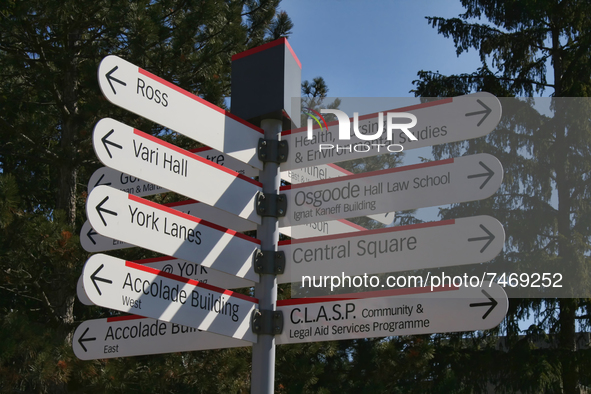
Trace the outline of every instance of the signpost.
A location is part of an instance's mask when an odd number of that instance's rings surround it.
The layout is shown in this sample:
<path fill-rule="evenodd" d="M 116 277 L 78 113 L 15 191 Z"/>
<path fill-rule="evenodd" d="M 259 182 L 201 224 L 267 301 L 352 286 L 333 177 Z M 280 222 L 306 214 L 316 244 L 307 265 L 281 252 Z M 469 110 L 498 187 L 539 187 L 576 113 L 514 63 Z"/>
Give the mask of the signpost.
<path fill-rule="evenodd" d="M 258 169 L 262 169 L 262 163 L 257 156 L 257 145 L 263 134 L 261 129 L 194 95 L 116 56 L 104 57 L 99 66 L 98 73 L 100 88 L 105 97 L 112 103 L 202 143 L 212 148 L 227 154 Z"/>
<path fill-rule="evenodd" d="M 284 252 L 286 257 L 286 269 L 284 275 L 279 276 L 280 283 L 301 282 L 303 276 L 320 278 L 326 275 L 359 275 L 384 273 L 481 263 L 491 260 L 502 250 L 505 240 L 503 226 L 495 219 L 489 216 L 477 216 L 465 218 L 405 226 L 393 227 L 362 232 L 279 242 L 279 250 Z"/>
<path fill-rule="evenodd" d="M 89 222 L 99 234 L 116 239 L 160 253 L 198 263 L 208 267 L 257 282 L 259 278 L 253 269 L 252 262 L 253 254 L 259 247 L 260 241 L 237 232 L 135 196 L 106 186 L 98 186 L 88 196 L 86 209 Z"/>
<path fill-rule="evenodd" d="M 93 145 L 98 158 L 107 166 L 208 204 L 259 224 L 261 219 L 255 212 L 255 196 L 263 188 L 260 183 L 217 164 L 114 120 L 106 118 L 99 121 L 95 127 L 93 135 Z M 198 176 L 199 183 L 189 181 Z"/>
<path fill-rule="evenodd" d="M 480 287 L 457 287 L 437 288 L 432 292 L 427 288 L 415 288 L 391 290 L 305 299 L 295 299 L 278 301 L 278 309 L 284 313 L 285 325 L 282 333 L 277 338 L 277 343 L 282 344 L 365 338 L 481 330 L 493 328 L 502 322 L 508 308 L 507 296 L 502 288 L 495 283 L 487 282 Z M 360 295 L 364 298 L 354 298 Z"/>
<path fill-rule="evenodd" d="M 220 335 L 177 324 L 135 315 L 130 315 L 85 321 L 77 327 L 73 337 L 73 349 L 76 356 L 82 360 L 90 360 L 189 351 L 251 346 L 252 342 Z"/>
<path fill-rule="evenodd" d="M 285 217 L 280 218 L 279 225 L 283 226 L 353 217 L 385 212 L 411 209 L 484 199 L 492 195 L 501 185 L 503 174 L 501 163 L 493 156 L 488 154 L 476 154 L 474 155 L 389 169 L 326 180 L 288 186 L 282 189 L 288 199 L 288 211 Z"/>
<path fill-rule="evenodd" d="M 409 130 L 418 140 L 412 141 L 402 130 L 393 130 L 392 140 L 387 140 L 385 130 L 379 140 L 365 141 L 352 134 L 349 140 L 339 140 L 339 121 L 328 123 L 328 130 L 315 126 L 311 140 L 307 138 L 307 127 L 281 132 L 281 139 L 287 142 L 290 148 L 290 160 L 282 165 L 282 171 L 308 167 L 321 164 L 332 163 L 390 153 L 388 146 L 399 143 L 407 150 L 476 138 L 487 135 L 494 129 L 500 120 L 501 112 L 500 101 L 490 93 L 479 92 L 467 95 L 439 100 L 413 106 L 386 111 L 384 113 L 405 112 L 416 116 L 417 124 Z M 383 125 L 379 124 L 379 112 L 358 117 L 358 129 L 369 135 L 374 134 L 378 129 L 383 130 Z M 350 118 L 350 124 L 354 125 L 354 119 Z M 322 143 L 326 149 L 319 150 Z M 371 144 L 382 144 L 379 148 Z"/>
<path fill-rule="evenodd" d="M 98 67 L 99 85 L 106 98 L 115 104 L 211 147 L 187 151 L 109 118 L 97 122 L 93 137 L 95 153 L 108 168 L 99 169 L 88 182 L 87 221 L 81 232 L 81 242 L 87 251 L 102 251 L 137 246 L 171 256 L 131 262 L 100 254 L 92 255 L 85 264 L 77 289 L 80 301 L 139 315 L 87 321 L 77 328 L 72 345 L 78 358 L 91 359 L 245 346 L 253 346 L 252 393 L 272 393 L 274 382 L 275 344 L 489 329 L 500 323 L 508 309 L 507 296 L 496 283 L 485 283 L 479 288 L 409 288 L 304 299 L 277 301 L 277 284 L 301 280 L 303 276 L 358 275 L 486 262 L 498 254 L 504 243 L 503 227 L 493 217 L 481 216 L 368 231 L 343 219 L 365 215 L 389 224 L 395 211 L 483 199 L 495 193 L 503 178 L 501 163 L 491 155 L 481 154 L 355 175 L 337 166 L 335 162 L 387 153 L 378 149 L 365 150 L 367 139 L 354 135 L 337 149 L 320 151 L 321 144 L 338 145 L 339 122 L 330 123 L 327 130 L 315 129 L 309 141 L 303 128 L 280 133 L 300 112 L 289 99 L 301 91 L 301 65 L 285 38 L 233 56 L 232 110 L 246 121 L 116 56 L 107 56 Z M 487 135 L 499 122 L 501 111 L 499 100 L 483 92 L 389 111 L 411 113 L 418 121 L 409 131 L 419 140 L 413 142 L 403 129 L 394 131 L 391 140 L 377 139 L 377 143 L 401 144 L 407 150 Z M 198 200 L 162 205 L 140 198 L 170 190 Z M 359 117 L 357 127 L 367 136 L 381 128 L 382 113 Z M 257 299 L 225 289 L 254 286 Z M 292 240 L 278 244 L 279 231 L 292 236 Z M 236 232 L 256 229 L 258 240 Z M 293 185 L 279 189 L 281 177 Z M 247 121 L 260 122 L 261 129 Z M 258 175 L 260 182 L 249 179 Z"/>
<path fill-rule="evenodd" d="M 251 342 L 257 342 L 257 337 L 250 328 L 250 317 L 258 303 L 257 299 L 161 271 L 142 265 L 99 254 L 90 257 L 83 268 L 83 281 L 87 296 L 93 304 L 125 312 L 136 313 L 140 315 L 216 333 Z"/>

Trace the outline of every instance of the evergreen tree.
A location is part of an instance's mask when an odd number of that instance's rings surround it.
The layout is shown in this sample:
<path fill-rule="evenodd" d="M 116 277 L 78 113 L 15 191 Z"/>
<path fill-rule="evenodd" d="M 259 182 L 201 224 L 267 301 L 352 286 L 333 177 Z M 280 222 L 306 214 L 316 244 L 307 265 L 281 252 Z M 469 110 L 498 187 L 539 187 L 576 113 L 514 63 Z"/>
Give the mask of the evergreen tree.
<path fill-rule="evenodd" d="M 513 101 L 503 108 L 503 119 L 498 128 L 485 138 L 433 148 L 435 158 L 487 151 L 498 157 L 506 170 L 502 189 L 493 198 L 480 203 L 460 204 L 442 212 L 445 219 L 481 213 L 492 214 L 504 224 L 507 235 L 506 251 L 492 265 L 511 273 L 537 266 L 539 272 L 552 272 L 553 267 L 566 267 L 581 286 L 573 297 L 582 297 L 581 289 L 588 284 L 587 266 L 589 262 L 589 203 L 591 195 L 588 179 L 591 162 L 588 148 L 591 136 L 588 108 L 584 102 L 574 116 L 575 102 L 557 99 L 565 97 L 588 97 L 590 88 L 591 34 L 589 20 L 591 5 L 588 1 L 460 0 L 467 11 L 457 18 L 426 18 L 440 34 L 453 39 L 458 55 L 470 49 L 478 51 L 482 66 L 474 73 L 448 76 L 426 71 L 419 72 L 419 80 L 415 81 L 417 95 L 424 97 L 454 96 L 480 90 L 488 91 L 500 97 L 528 96 L 550 92 L 555 99 L 552 104 L 553 116 L 548 117 L 529 106 L 531 100 Z M 470 365 L 479 372 L 478 376 L 463 368 L 458 380 L 474 389 L 483 389 L 486 375 L 494 375 L 498 390 L 529 392 L 550 392 L 577 393 L 588 378 L 582 366 L 588 364 L 589 350 L 576 351 L 575 332 L 577 321 L 588 325 L 588 314 L 577 316 L 578 308 L 588 309 L 588 300 L 579 298 L 553 299 L 512 299 L 506 326 L 510 348 L 508 353 L 478 352 L 460 345 L 455 347 L 452 364 L 469 366 L 457 360 L 471 354 Z M 541 323 L 527 330 L 525 339 L 518 341 L 518 320 L 534 312 Z M 534 349 L 543 338 L 548 339 L 550 349 Z M 490 360 L 487 365 L 473 361 L 476 356 Z M 553 192 L 558 206 L 551 205 Z M 553 335 L 556 341 L 546 338 L 546 333 Z"/>
<path fill-rule="evenodd" d="M 1 6 L 0 37 L 0 134 L 0 266 L 2 274 L 0 291 L 0 390 L 31 392 L 111 392 L 126 391 L 147 392 L 182 391 L 207 392 L 239 392 L 249 388 L 249 350 L 241 349 L 89 362 L 77 361 L 71 350 L 71 333 L 79 321 L 113 313 L 99 308 L 83 307 L 76 302 L 75 285 L 88 254 L 81 249 L 77 235 L 85 218 L 86 181 L 99 165 L 92 148 L 91 137 L 94 124 L 101 118 L 109 116 L 174 142 L 187 149 L 199 145 L 107 103 L 98 89 L 96 74 L 100 60 L 109 54 L 117 55 L 222 107 L 230 91 L 230 68 L 232 55 L 289 33 L 292 26 L 288 16 L 277 11 L 279 0 L 172 0 L 135 2 L 111 0 L 28 0 L 3 2 Z M 145 257 L 145 252 L 134 248 L 129 258 Z M 211 368 L 217 368 L 219 375 L 212 376 Z"/>

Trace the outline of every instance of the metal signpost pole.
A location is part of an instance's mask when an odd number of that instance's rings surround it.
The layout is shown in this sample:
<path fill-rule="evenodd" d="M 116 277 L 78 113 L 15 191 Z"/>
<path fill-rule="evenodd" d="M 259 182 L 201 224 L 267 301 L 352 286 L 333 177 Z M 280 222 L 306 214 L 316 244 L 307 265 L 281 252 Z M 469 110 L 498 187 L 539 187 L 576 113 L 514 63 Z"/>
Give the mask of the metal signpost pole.
<path fill-rule="evenodd" d="M 274 389 L 275 361 L 275 335 L 265 333 L 258 336 L 258 342 L 253 345 L 251 385 L 251 393 L 273 393 Z M 255 287 L 255 295 L 259 300 L 259 310 L 267 312 L 276 310 L 277 294 L 277 278 L 275 274 L 260 274 L 260 281 Z M 276 251 L 279 235 L 277 217 L 269 216 L 263 216 L 261 225 L 257 229 L 257 235 L 261 243 L 261 251 Z M 266 162 L 263 169 L 260 173 L 259 179 L 263 186 L 263 194 L 278 195 L 280 183 L 279 164 L 274 162 Z M 281 120 L 266 119 L 261 122 L 261 128 L 265 131 L 265 141 L 277 141 L 282 125 Z"/>

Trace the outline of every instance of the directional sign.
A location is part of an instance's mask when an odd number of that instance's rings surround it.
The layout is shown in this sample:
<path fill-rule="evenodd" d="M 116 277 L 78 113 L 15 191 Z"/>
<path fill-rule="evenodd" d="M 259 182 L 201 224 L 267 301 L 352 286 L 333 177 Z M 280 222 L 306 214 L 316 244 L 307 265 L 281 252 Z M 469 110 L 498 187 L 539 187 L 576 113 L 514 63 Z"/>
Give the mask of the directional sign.
<path fill-rule="evenodd" d="M 333 178 L 350 175 L 353 175 L 353 173 L 345 169 L 334 164 L 322 164 L 304 168 L 281 172 L 281 178 L 293 184 L 297 184 Z M 368 215 L 370 218 L 385 224 L 389 224 L 393 222 L 394 218 L 394 214 L 388 212 L 388 213 Z M 297 230 L 293 234 L 300 234 Z"/>
<path fill-rule="evenodd" d="M 82 276 L 80 276 L 77 282 L 77 296 L 79 301 L 84 305 L 93 305 L 92 303 L 86 294 L 83 284 L 83 280 Z"/>
<path fill-rule="evenodd" d="M 252 265 L 253 255 L 260 245 L 260 241 L 237 232 L 138 197 L 106 186 L 98 186 L 88 196 L 86 210 L 89 222 L 99 234 L 151 250 L 160 253 L 198 263 L 208 267 L 257 282 L 260 278 L 254 271 Z"/>
<path fill-rule="evenodd" d="M 281 139 L 288 142 L 290 153 L 288 162 L 281 165 L 283 171 L 323 164 L 362 158 L 398 151 L 391 149 L 389 145 L 400 144 L 406 150 L 475 138 L 486 135 L 494 129 L 500 120 L 501 114 L 501 106 L 499 100 L 489 93 L 481 92 L 473 94 L 440 100 L 384 112 L 383 119 L 387 119 L 385 113 L 400 112 L 410 113 L 416 116 L 417 124 L 409 130 L 418 140 L 412 141 L 402 130 L 393 130 L 392 139 L 388 141 L 385 129 L 378 140 L 363 141 L 351 132 L 350 140 L 339 140 L 339 121 L 328 123 L 328 129 L 314 128 L 312 139 L 307 139 L 307 128 L 303 128 L 282 132 Z M 358 129 L 362 133 L 370 135 L 384 129 L 383 124 L 379 124 L 379 112 L 358 117 Z M 350 125 L 354 126 L 354 119 L 350 118 Z M 321 143 L 326 149 L 320 150 Z"/>
<path fill-rule="evenodd" d="M 245 279 L 206 267 L 201 264 L 165 256 L 164 257 L 152 258 L 132 261 L 135 263 L 145 265 L 154 269 L 175 275 L 180 276 L 226 289 L 235 289 L 255 286 L 254 282 L 249 280 Z"/>
<path fill-rule="evenodd" d="M 202 203 L 192 200 L 185 200 L 178 202 L 163 204 L 165 206 L 179 211 L 220 225 L 224 227 L 238 231 L 249 231 L 256 230 L 256 225 L 249 221 Z M 278 230 L 282 233 L 293 238 L 306 238 L 315 236 L 341 234 L 358 231 L 365 231 L 366 229 L 349 221 L 342 219 L 331 221 L 314 223 L 310 223 L 303 225 L 283 227 Z M 135 245 L 101 235 L 93 229 L 87 220 L 83 225 L 80 232 L 80 241 L 83 248 L 87 251 L 92 253 L 123 249 L 134 247 Z M 106 170 L 105 174 L 112 170 L 104 166 Z"/>
<path fill-rule="evenodd" d="M 507 296 L 502 288 L 495 283 L 485 282 L 482 287 L 437 288 L 431 293 L 428 288 L 412 288 L 305 299 L 295 299 L 278 301 L 277 310 L 282 311 L 284 316 L 284 326 L 282 334 L 276 337 L 277 344 L 312 342 L 392 336 L 426 334 L 490 329 L 500 324 L 506 314 L 508 307 Z M 356 298 L 361 295 L 366 298 Z"/>
<path fill-rule="evenodd" d="M 98 70 L 99 84 L 102 92 L 109 101 L 121 107 L 231 156 L 258 169 L 262 169 L 262 163 L 257 156 L 257 147 L 259 139 L 264 137 L 262 130 L 216 106 L 116 56 L 107 56 L 101 62 Z"/>
<path fill-rule="evenodd" d="M 250 231 L 256 229 L 256 225 L 249 221 L 227 212 L 193 200 L 185 200 L 183 201 L 163 204 L 163 206 L 209 221 L 214 222 L 224 227 L 232 229 L 236 231 Z M 91 252 L 98 252 L 129 248 L 135 246 L 115 239 L 108 238 L 97 233 L 87 220 L 82 227 L 80 234 L 80 238 L 81 244 L 86 251 Z M 132 194 L 138 195 L 134 193 L 128 193 Z"/>
<path fill-rule="evenodd" d="M 283 226 L 361 216 L 372 214 L 478 200 L 491 196 L 500 186 L 503 176 L 502 166 L 494 156 L 487 154 L 474 155 L 401 167 L 313 182 L 293 185 L 282 188 L 288 199 L 288 210 L 286 216 L 279 219 L 279 226 Z"/>
<path fill-rule="evenodd" d="M 101 120 L 96 124 L 93 135 L 93 143 L 96 155 L 107 166 L 128 174 L 234 214 L 260 225 L 261 219 L 255 210 L 255 199 L 257 192 L 262 191 L 262 185 L 258 182 L 161 140 L 112 119 L 107 118 Z"/>
<path fill-rule="evenodd" d="M 97 254 L 90 257 L 84 266 L 83 275 L 84 287 L 89 298 L 95 305 L 157 319 L 256 343 L 257 337 L 250 328 L 250 318 L 258 303 L 257 299 L 206 284 L 153 269 L 146 266 L 122 260 L 102 254 Z"/>
<path fill-rule="evenodd" d="M 286 260 L 286 269 L 284 274 L 278 277 L 279 282 L 301 282 L 303 276 L 316 277 L 338 273 L 351 276 L 356 275 L 386 273 L 417 269 L 423 269 L 480 263 L 491 260 L 502 250 L 504 243 L 504 231 L 501 223 L 489 216 L 477 216 L 471 217 L 412 225 L 386 228 L 355 233 L 295 240 L 281 241 L 278 249 L 285 252 Z"/>
<path fill-rule="evenodd" d="M 135 315 L 130 315 L 85 321 L 79 325 L 73 336 L 73 349 L 76 356 L 82 360 L 88 360 L 179 352 L 251 346 L 251 342 L 220 335 L 177 324 Z"/>
<path fill-rule="evenodd" d="M 201 264 L 166 256 L 161 257 L 136 260 L 133 263 L 145 265 L 154 269 L 168 273 L 226 289 L 234 289 L 250 287 L 254 286 L 254 282 L 246 279 L 241 278 L 201 265 Z M 82 280 L 82 276 L 80 276 L 77 287 L 77 293 L 79 301 L 86 305 L 92 305 L 85 292 Z"/>

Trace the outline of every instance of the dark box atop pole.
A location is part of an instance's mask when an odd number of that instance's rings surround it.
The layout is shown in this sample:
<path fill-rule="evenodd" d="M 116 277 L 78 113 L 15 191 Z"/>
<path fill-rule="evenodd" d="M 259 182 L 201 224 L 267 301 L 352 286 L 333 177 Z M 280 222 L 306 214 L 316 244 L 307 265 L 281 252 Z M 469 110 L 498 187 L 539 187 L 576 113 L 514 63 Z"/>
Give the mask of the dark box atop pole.
<path fill-rule="evenodd" d="M 300 120 L 301 104 L 299 99 L 301 95 L 301 64 L 285 37 L 237 54 L 232 57 L 232 76 L 231 113 L 256 125 L 260 125 L 261 119 L 282 119 L 284 130 L 300 126 Z"/>

